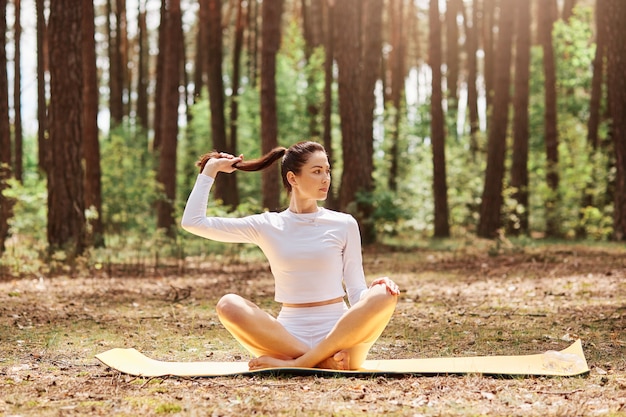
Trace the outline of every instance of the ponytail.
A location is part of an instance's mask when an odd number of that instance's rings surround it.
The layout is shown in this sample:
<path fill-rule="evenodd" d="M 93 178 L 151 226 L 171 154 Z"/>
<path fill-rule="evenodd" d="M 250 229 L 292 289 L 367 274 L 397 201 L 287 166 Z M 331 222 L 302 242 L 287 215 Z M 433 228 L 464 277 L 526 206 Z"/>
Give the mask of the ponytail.
<path fill-rule="evenodd" d="M 266 154 L 257 159 L 247 161 L 245 160 L 232 165 L 239 170 L 246 171 L 256 171 L 263 170 L 270 166 L 285 154 L 287 148 L 281 147 L 276 147 Z M 220 153 L 216 151 L 213 151 L 206 154 L 202 155 L 196 164 L 200 169 L 201 173 L 209 159 L 214 158 L 220 158 Z"/>

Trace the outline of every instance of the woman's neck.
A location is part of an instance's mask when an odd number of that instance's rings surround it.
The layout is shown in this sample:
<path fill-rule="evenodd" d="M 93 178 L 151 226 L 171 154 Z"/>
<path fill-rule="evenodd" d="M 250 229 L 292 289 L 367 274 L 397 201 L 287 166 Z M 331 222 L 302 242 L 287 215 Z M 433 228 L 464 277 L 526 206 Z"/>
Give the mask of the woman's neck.
<path fill-rule="evenodd" d="M 289 209 L 291 211 L 298 214 L 307 213 L 313 213 L 318 211 L 317 201 L 312 199 L 298 199 L 292 195 L 290 202 Z"/>

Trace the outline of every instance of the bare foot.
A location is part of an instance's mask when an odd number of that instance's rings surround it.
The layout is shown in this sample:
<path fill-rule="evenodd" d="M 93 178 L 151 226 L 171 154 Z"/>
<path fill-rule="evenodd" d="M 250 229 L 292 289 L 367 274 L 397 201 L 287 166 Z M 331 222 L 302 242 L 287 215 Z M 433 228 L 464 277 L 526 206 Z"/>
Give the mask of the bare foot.
<path fill-rule="evenodd" d="M 251 360 L 248 365 L 250 370 L 255 370 L 271 368 L 290 367 L 294 367 L 294 361 L 287 359 L 279 359 L 271 356 L 265 355 Z"/>
<path fill-rule="evenodd" d="M 343 350 L 336 353 L 331 357 L 323 361 L 316 365 L 317 368 L 325 369 L 342 370 L 350 370 L 350 356 L 347 350 Z"/>

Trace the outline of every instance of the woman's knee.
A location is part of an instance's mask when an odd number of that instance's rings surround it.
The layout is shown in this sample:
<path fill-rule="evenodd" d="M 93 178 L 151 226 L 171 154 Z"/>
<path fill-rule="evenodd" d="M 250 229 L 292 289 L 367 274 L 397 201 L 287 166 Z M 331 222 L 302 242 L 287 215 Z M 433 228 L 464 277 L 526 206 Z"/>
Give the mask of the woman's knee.
<path fill-rule="evenodd" d="M 216 305 L 216 309 L 218 316 L 223 319 L 225 318 L 231 320 L 235 319 L 240 313 L 246 303 L 244 298 L 236 294 L 227 294 L 222 296 Z"/>
<path fill-rule="evenodd" d="M 397 295 L 390 294 L 388 290 L 386 285 L 382 284 L 376 284 L 370 288 L 368 296 L 369 301 L 378 305 L 382 308 L 395 308 L 398 299 Z"/>

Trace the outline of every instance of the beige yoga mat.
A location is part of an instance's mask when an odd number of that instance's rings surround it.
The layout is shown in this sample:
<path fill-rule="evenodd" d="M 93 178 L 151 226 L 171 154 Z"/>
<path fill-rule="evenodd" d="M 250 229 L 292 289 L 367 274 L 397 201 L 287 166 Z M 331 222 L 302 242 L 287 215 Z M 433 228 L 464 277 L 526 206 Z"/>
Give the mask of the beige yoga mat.
<path fill-rule="evenodd" d="M 170 362 L 151 359 L 133 348 L 124 349 L 116 348 L 99 354 L 95 357 L 106 365 L 121 372 L 137 376 L 152 377 L 166 376 L 197 377 L 229 376 L 236 375 L 250 375 L 262 373 L 285 374 L 328 374 L 343 375 L 366 374 L 370 375 L 383 374 L 414 374 L 427 375 L 450 374 L 477 374 L 523 376 L 574 376 L 588 373 L 589 369 L 582 348 L 581 340 L 578 340 L 562 351 L 549 351 L 537 354 L 512 356 L 489 356 L 399 359 L 367 360 L 361 369 L 353 371 L 341 371 L 307 368 L 278 368 L 250 371 L 246 362 Z"/>

